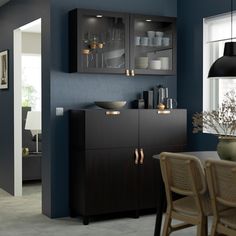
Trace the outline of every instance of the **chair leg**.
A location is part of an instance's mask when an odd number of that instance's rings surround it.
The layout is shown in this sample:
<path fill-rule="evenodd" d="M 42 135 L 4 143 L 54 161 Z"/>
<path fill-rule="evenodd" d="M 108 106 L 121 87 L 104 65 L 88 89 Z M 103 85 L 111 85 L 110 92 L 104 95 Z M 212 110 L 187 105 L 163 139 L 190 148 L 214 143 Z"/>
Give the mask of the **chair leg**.
<path fill-rule="evenodd" d="M 207 236 L 206 228 L 207 220 L 206 222 L 206 217 L 204 216 L 205 217 L 201 217 L 200 224 L 197 225 L 197 236 Z"/>
<path fill-rule="evenodd" d="M 216 230 L 217 228 L 217 222 L 214 218 L 212 225 L 211 232 L 211 236 L 215 236 L 218 235 Z"/>
<path fill-rule="evenodd" d="M 197 227 L 197 236 L 202 236 L 202 223 L 200 224 L 198 224 Z"/>
<path fill-rule="evenodd" d="M 208 236 L 208 220 L 207 216 L 204 216 L 202 220 L 203 227 L 202 228 L 202 235 L 204 236 Z"/>
<path fill-rule="evenodd" d="M 170 232 L 171 221 L 171 217 L 170 213 L 166 213 L 165 218 L 165 220 L 163 228 L 162 236 L 169 236 Z"/>

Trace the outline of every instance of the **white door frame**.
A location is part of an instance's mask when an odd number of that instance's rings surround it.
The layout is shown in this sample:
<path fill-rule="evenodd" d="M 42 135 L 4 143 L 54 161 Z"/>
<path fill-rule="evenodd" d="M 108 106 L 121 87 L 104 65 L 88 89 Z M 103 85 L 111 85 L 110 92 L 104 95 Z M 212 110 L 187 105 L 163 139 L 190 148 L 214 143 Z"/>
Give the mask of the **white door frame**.
<path fill-rule="evenodd" d="M 15 30 L 14 31 L 14 84 L 13 82 L 14 90 L 14 196 L 22 196 L 22 111 L 21 107 L 22 107 L 21 103 L 22 99 L 22 80 L 21 58 L 22 52 L 22 34 L 21 29 L 17 29 Z"/>
<path fill-rule="evenodd" d="M 14 80 L 13 84 L 14 88 L 14 196 L 22 196 L 22 30 L 28 27 L 28 28 L 35 24 L 37 24 L 39 21 L 41 25 L 41 18 L 40 18 L 25 25 L 15 30 L 13 34 L 14 40 L 13 45 L 14 43 L 14 76 L 13 74 Z M 42 77 L 41 80 L 42 82 Z"/>

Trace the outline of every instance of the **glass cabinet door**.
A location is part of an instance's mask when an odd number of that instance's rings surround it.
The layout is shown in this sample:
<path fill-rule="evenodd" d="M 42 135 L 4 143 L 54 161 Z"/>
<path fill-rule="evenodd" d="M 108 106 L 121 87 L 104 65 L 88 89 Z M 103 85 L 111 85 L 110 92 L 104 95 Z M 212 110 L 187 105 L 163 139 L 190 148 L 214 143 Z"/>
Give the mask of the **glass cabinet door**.
<path fill-rule="evenodd" d="M 79 50 L 80 58 L 80 63 L 81 71 L 85 72 L 118 73 L 124 73 L 129 67 L 129 43 L 128 39 L 129 29 L 129 18 L 127 14 L 114 13 L 101 11 L 85 10 L 79 10 L 79 20 L 78 31 L 80 34 L 80 46 Z"/>
<path fill-rule="evenodd" d="M 175 74 L 176 68 L 176 39 L 175 18 L 167 17 L 144 16 L 140 15 L 131 15 L 131 38 L 130 43 L 131 53 L 130 66 L 135 72 L 135 74 Z"/>

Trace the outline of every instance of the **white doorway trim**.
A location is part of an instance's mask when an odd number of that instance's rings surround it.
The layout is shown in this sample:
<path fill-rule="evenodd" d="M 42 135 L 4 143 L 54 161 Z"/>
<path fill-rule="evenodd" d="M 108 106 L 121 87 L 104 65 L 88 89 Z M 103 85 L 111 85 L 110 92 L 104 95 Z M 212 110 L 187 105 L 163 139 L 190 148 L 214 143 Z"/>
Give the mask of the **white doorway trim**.
<path fill-rule="evenodd" d="M 13 74 L 14 80 L 13 84 L 14 86 L 14 184 L 14 196 L 22 196 L 22 33 L 26 28 L 30 32 L 34 32 L 40 30 L 41 33 L 41 18 L 40 18 L 25 25 L 13 31 L 14 57 L 14 76 Z M 40 27 L 36 28 L 35 29 L 35 25 L 39 25 L 40 22 Z"/>
<path fill-rule="evenodd" d="M 21 104 L 22 98 L 21 87 L 22 87 L 21 83 L 22 77 L 21 79 L 22 72 L 21 65 L 22 43 L 22 33 L 20 29 L 16 29 L 15 31 L 14 29 L 14 196 L 22 196 L 22 113 Z"/>

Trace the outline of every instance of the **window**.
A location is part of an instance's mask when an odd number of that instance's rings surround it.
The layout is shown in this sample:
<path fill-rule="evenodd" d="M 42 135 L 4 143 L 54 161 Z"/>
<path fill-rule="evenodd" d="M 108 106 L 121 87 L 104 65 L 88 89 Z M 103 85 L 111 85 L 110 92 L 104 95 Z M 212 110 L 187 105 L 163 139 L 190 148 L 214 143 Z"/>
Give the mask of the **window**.
<path fill-rule="evenodd" d="M 32 110 L 39 111 L 41 111 L 41 55 L 37 54 L 23 54 L 22 57 L 22 106 L 28 106 L 32 108 Z"/>
<path fill-rule="evenodd" d="M 203 21 L 203 110 L 213 110 L 218 108 L 222 102 L 224 95 L 229 91 L 236 88 L 236 79 L 207 79 L 208 74 L 210 67 L 217 58 L 223 56 L 224 46 L 225 42 L 231 41 L 231 13 L 220 15 L 212 17 L 206 18 Z M 236 15 L 234 12 L 233 17 L 233 27 L 234 25 L 233 34 L 233 39 L 236 40 Z"/>

